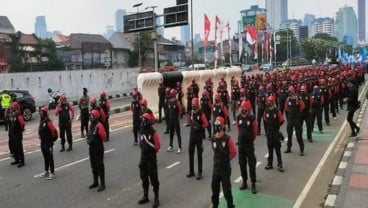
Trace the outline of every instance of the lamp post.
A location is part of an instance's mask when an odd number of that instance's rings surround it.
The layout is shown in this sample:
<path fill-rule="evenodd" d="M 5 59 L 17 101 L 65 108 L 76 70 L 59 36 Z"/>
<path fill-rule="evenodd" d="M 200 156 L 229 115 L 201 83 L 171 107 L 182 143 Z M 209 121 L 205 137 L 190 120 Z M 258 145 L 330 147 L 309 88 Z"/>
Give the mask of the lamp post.
<path fill-rule="evenodd" d="M 154 30 L 151 35 L 152 40 L 154 40 L 154 60 L 155 68 L 155 72 L 158 72 L 158 65 L 157 48 L 157 43 L 158 35 L 156 29 L 157 25 L 156 24 L 156 16 L 154 12 L 155 8 L 157 8 L 157 6 L 148 6 L 150 7 L 146 7 L 146 11 L 148 9 L 152 9 L 153 11 L 153 26 Z"/>
<path fill-rule="evenodd" d="M 138 54 L 139 52 L 138 57 L 139 55 L 138 60 L 138 66 L 141 67 L 141 53 L 140 38 L 140 34 L 141 33 L 137 32 L 138 44 Z M 140 3 L 135 4 L 134 3 L 133 8 L 137 8 L 137 13 L 139 13 L 139 7 L 142 6 L 143 3 L 142 2 Z"/>
<path fill-rule="evenodd" d="M 191 24 L 190 22 L 191 26 L 191 46 L 192 58 L 191 56 L 192 62 L 192 69 L 194 72 L 194 44 L 193 29 L 193 0 L 191 0 Z"/>

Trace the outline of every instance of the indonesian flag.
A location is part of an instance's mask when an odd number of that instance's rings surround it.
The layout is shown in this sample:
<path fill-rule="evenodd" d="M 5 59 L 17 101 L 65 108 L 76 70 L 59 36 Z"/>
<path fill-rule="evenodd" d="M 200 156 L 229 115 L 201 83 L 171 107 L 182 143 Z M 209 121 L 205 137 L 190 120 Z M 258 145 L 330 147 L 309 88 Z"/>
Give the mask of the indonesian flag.
<path fill-rule="evenodd" d="M 204 18 L 204 57 L 206 62 L 206 53 L 208 41 L 209 34 L 210 32 L 210 28 L 211 26 L 210 21 L 207 15 L 205 13 Z"/>
<path fill-rule="evenodd" d="M 226 29 L 227 27 L 228 35 L 229 47 L 230 61 L 230 65 L 232 65 L 231 58 L 232 43 L 230 35 L 230 30 L 231 28 L 229 22 L 227 22 Z"/>
<path fill-rule="evenodd" d="M 215 19 L 215 68 L 217 68 L 218 53 L 218 49 L 217 44 L 218 44 L 217 39 L 217 34 L 220 27 L 220 20 L 218 16 L 216 14 Z"/>
<path fill-rule="evenodd" d="M 246 28 L 247 36 L 246 34 L 246 39 L 249 44 L 252 45 L 256 42 L 257 38 L 257 29 L 254 27 L 252 27 L 248 25 Z"/>
<path fill-rule="evenodd" d="M 240 30 L 239 32 L 239 59 L 241 62 L 241 57 L 243 49 L 243 45 L 242 34 Z"/>

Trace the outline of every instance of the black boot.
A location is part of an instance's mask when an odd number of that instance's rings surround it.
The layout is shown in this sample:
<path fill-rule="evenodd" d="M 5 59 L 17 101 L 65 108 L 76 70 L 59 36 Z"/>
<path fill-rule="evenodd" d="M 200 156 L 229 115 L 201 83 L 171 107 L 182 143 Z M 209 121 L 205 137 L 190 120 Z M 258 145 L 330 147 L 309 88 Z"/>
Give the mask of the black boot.
<path fill-rule="evenodd" d="M 89 186 L 89 189 L 92 189 L 98 187 L 98 173 L 93 171 L 93 181 L 94 179 L 93 183 Z"/>
<path fill-rule="evenodd" d="M 63 143 L 61 146 L 60 152 L 66 151 L 65 150 L 65 145 Z"/>
<path fill-rule="evenodd" d="M 148 189 L 145 189 L 144 191 L 144 195 L 143 196 L 138 202 L 138 204 L 144 204 L 148 202 L 149 202 L 148 193 Z"/>
<path fill-rule="evenodd" d="M 239 190 L 244 190 L 248 188 L 247 182 L 245 180 L 239 188 Z"/>
<path fill-rule="evenodd" d="M 257 191 L 256 187 L 255 182 L 252 182 L 251 189 L 252 193 L 255 194 L 257 193 Z"/>
<path fill-rule="evenodd" d="M 159 205 L 159 198 L 158 200 L 159 196 L 158 191 L 154 193 L 155 197 L 154 198 L 154 202 L 152 207 L 155 208 L 157 208 Z"/>
<path fill-rule="evenodd" d="M 105 177 L 104 173 L 101 173 L 100 177 L 100 181 L 101 183 L 97 190 L 97 192 L 101 192 L 101 191 L 105 190 Z"/>
<path fill-rule="evenodd" d="M 72 145 L 71 143 L 66 151 L 72 151 Z"/>

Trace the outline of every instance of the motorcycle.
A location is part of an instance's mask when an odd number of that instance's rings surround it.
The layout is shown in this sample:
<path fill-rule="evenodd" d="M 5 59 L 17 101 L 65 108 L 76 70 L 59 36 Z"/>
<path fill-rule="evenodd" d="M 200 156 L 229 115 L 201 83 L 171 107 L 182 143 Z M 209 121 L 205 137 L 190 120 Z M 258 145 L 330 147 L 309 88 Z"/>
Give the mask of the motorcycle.
<path fill-rule="evenodd" d="M 55 109 L 59 101 L 59 98 L 60 96 L 58 91 L 54 91 L 50 88 L 48 88 L 49 100 L 48 108 L 51 109 Z"/>

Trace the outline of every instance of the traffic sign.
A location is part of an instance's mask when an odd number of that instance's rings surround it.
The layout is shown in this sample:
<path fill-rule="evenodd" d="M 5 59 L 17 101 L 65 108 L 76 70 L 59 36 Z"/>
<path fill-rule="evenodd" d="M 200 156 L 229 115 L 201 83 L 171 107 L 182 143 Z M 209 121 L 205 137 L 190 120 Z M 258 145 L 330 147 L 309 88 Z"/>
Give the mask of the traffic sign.
<path fill-rule="evenodd" d="M 188 4 L 185 4 L 181 5 L 172 7 L 164 8 L 164 27 L 172 27 L 176 26 L 187 25 L 188 23 Z"/>
<path fill-rule="evenodd" d="M 147 12 L 137 13 L 129 15 L 124 16 L 124 32 L 127 33 L 142 31 L 149 30 L 153 30 L 154 28 L 156 15 L 153 11 L 149 11 Z"/>

